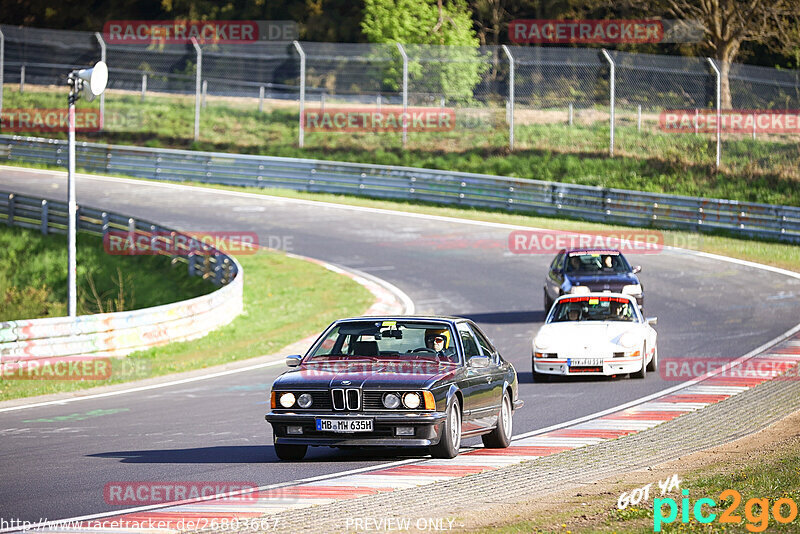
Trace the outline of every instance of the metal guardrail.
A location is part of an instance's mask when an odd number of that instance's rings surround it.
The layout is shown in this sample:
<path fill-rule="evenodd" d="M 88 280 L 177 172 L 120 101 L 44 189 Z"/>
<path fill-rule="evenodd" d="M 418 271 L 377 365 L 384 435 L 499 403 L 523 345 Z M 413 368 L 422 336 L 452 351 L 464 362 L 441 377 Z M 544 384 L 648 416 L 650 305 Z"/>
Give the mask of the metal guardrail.
<path fill-rule="evenodd" d="M 286 188 L 300 191 L 356 195 L 508 210 L 643 227 L 697 231 L 725 231 L 735 235 L 797 243 L 800 239 L 800 207 L 661 194 L 516 178 L 415 168 L 327 161 L 84 143 L 78 143 L 76 150 L 77 166 L 87 171 L 177 182 L 188 181 L 250 187 Z M 0 135 L 0 161 L 66 166 L 67 141 L 30 137 Z"/>
<path fill-rule="evenodd" d="M 132 352 L 175 341 L 182 341 L 201 337 L 210 331 L 231 322 L 243 309 L 243 278 L 241 268 L 233 257 L 225 255 L 208 245 L 192 241 L 191 237 L 145 221 L 79 206 L 77 231 L 103 236 L 126 235 L 133 239 L 150 238 L 150 251 L 170 250 L 179 253 L 172 256 L 173 263 L 186 262 L 189 276 L 200 276 L 221 287 L 209 294 L 184 301 L 138 310 L 80 316 L 76 318 L 64 317 L 0 322 L 0 364 L 5 365 L 44 358 L 82 359 L 125 355 Z M 0 220 L 11 226 L 36 229 L 44 233 L 67 233 L 67 203 L 4 192 L 0 192 Z M 171 248 L 155 241 L 170 241 Z"/>

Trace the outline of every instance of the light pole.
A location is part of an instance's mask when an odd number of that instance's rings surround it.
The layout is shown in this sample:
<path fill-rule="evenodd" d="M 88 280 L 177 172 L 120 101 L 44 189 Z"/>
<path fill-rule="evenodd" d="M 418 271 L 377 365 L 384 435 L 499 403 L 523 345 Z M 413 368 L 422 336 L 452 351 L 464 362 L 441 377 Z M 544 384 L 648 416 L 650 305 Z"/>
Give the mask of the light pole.
<path fill-rule="evenodd" d="M 68 314 L 71 318 L 76 316 L 77 301 L 76 280 L 76 230 L 77 222 L 76 218 L 77 210 L 75 186 L 75 103 L 83 93 L 88 101 L 103 93 L 107 85 L 108 75 L 107 65 L 102 61 L 98 61 L 93 68 L 73 71 L 68 75 L 68 84 L 70 88 L 68 99 L 68 255 Z"/>

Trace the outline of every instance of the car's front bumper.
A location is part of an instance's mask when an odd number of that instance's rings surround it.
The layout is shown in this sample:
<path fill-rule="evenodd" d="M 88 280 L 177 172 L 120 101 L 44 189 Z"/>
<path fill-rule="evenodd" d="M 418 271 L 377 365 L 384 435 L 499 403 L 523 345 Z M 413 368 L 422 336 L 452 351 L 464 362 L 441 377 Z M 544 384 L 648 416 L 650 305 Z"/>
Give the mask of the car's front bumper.
<path fill-rule="evenodd" d="M 641 369 L 642 363 L 641 357 L 604 358 L 603 365 L 596 367 L 573 367 L 568 364 L 567 359 L 545 358 L 534 358 L 532 360 L 532 365 L 534 372 L 541 374 L 564 376 L 594 375 L 607 376 L 637 372 Z"/>
<path fill-rule="evenodd" d="M 438 444 L 441 434 L 441 428 L 446 418 L 446 414 L 442 412 L 410 413 L 376 413 L 365 412 L 356 414 L 335 412 L 309 412 L 271 412 L 264 417 L 272 426 L 275 442 L 283 444 L 300 444 L 322 446 L 397 446 L 420 447 Z M 316 430 L 316 418 L 355 419 L 373 419 L 373 432 L 360 432 L 340 433 Z M 396 435 L 397 427 L 412 427 L 414 431 L 413 435 Z M 287 434 L 287 426 L 301 427 L 303 434 Z"/>

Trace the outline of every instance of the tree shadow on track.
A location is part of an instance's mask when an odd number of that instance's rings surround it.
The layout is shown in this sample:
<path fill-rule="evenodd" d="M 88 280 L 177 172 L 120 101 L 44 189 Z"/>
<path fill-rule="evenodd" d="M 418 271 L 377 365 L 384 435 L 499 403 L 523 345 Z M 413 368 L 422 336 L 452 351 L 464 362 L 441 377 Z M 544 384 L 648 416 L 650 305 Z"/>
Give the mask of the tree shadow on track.
<path fill-rule="evenodd" d="M 272 445 L 249 445 L 245 446 L 221 446 L 177 449 L 160 449 L 106 452 L 88 455 L 89 457 L 111 459 L 119 459 L 120 463 L 149 464 L 229 464 L 252 463 L 290 463 L 279 460 Z M 333 449 L 326 447 L 310 447 L 305 461 L 338 463 L 338 462 L 397 460 L 426 457 L 428 452 L 424 449 L 402 448 L 361 448 Z"/>

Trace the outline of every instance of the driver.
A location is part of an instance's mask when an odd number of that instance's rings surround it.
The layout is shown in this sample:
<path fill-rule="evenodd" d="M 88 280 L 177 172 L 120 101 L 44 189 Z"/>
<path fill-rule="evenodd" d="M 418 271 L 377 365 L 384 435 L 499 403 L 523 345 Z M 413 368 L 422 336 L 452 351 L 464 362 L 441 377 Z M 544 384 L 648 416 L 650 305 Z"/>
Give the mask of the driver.
<path fill-rule="evenodd" d="M 573 306 L 568 309 L 567 314 L 567 319 L 570 321 L 578 321 L 580 318 L 580 308 Z"/>
<path fill-rule="evenodd" d="M 433 350 L 437 356 L 454 359 L 455 351 L 450 342 L 450 334 L 448 329 L 427 329 L 425 333 L 425 343 L 427 348 Z"/>

